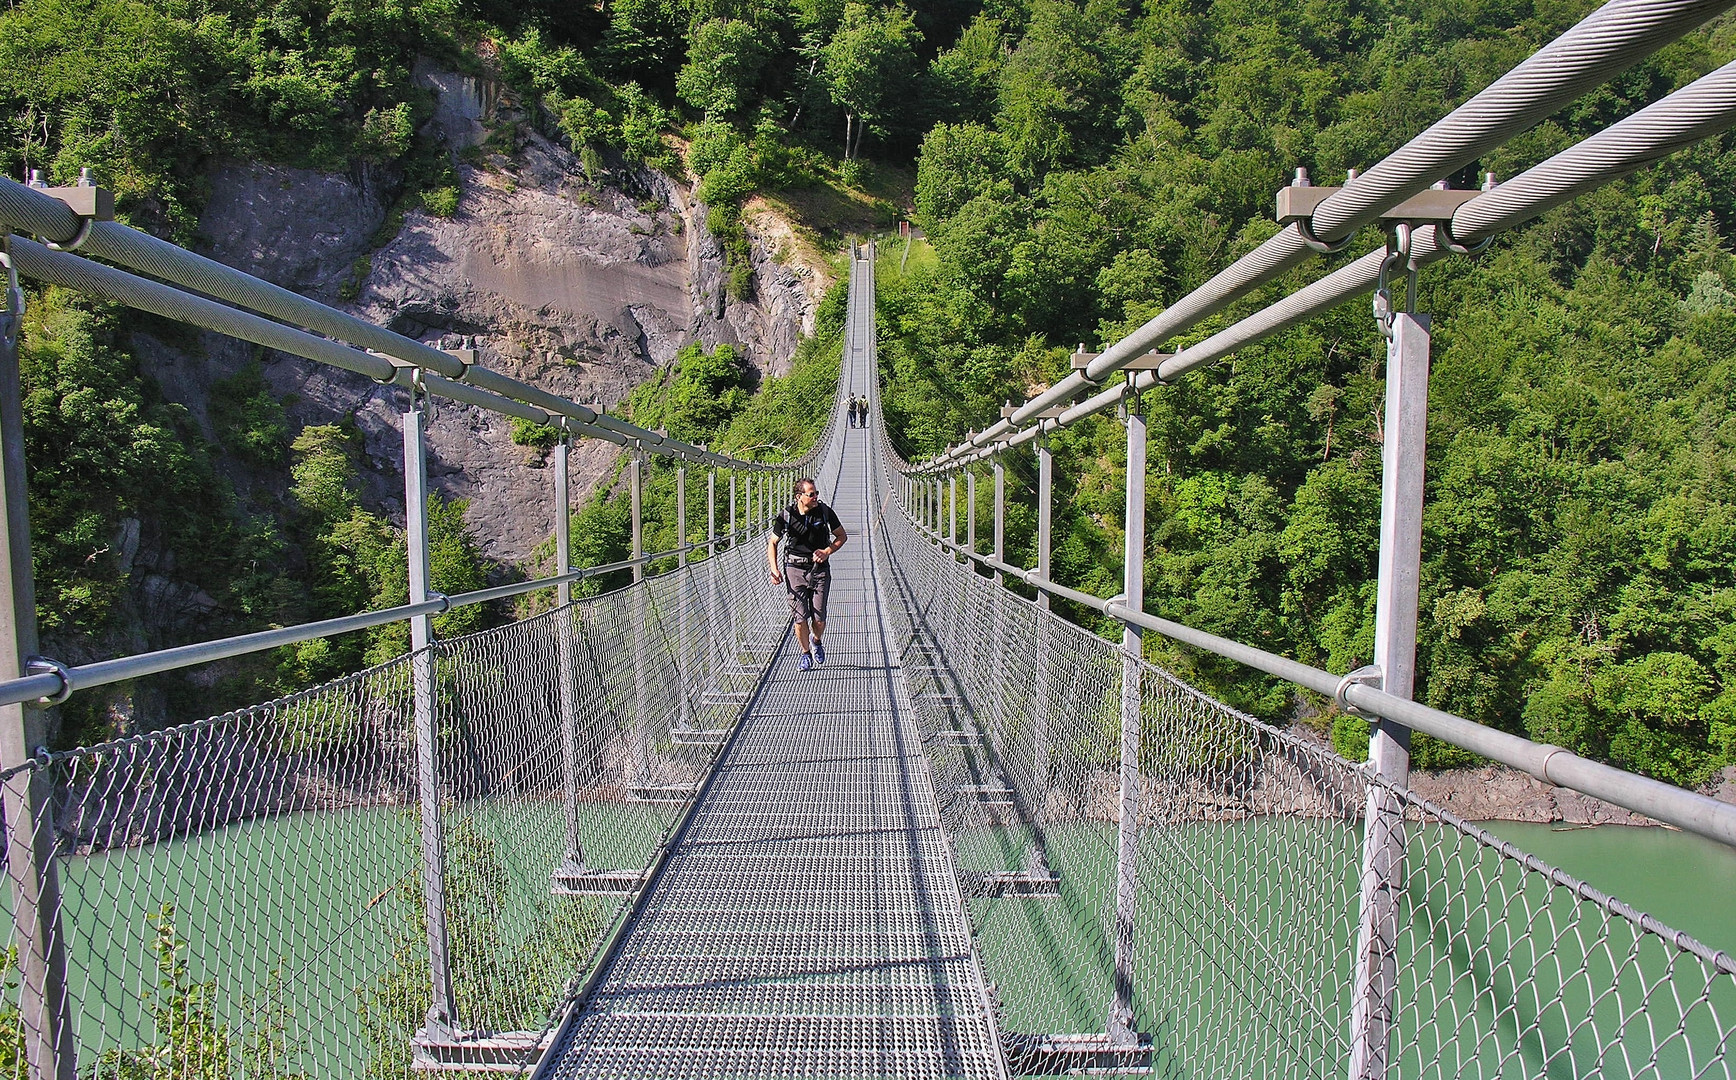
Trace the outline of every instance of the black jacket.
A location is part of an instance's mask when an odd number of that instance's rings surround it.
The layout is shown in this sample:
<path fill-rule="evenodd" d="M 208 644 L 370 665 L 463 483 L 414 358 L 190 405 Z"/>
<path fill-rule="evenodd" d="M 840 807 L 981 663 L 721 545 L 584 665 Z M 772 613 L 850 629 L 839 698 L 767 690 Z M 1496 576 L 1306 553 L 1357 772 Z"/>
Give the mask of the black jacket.
<path fill-rule="evenodd" d="M 787 558 L 806 560 L 819 548 L 831 546 L 833 531 L 843 529 L 840 519 L 828 504 L 816 501 L 806 514 L 801 513 L 793 503 L 780 511 L 772 526 L 775 536 L 788 541 L 784 551 Z"/>

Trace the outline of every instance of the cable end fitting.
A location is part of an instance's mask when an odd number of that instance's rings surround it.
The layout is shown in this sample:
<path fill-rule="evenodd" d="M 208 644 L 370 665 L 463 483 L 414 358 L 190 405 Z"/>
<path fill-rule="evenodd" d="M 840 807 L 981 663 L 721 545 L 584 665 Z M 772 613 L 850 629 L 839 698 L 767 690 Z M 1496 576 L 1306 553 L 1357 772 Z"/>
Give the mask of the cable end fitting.
<path fill-rule="evenodd" d="M 1334 693 L 1334 699 L 1341 709 L 1348 713 L 1366 718 L 1371 718 L 1371 714 L 1361 711 L 1348 701 L 1347 694 L 1352 686 L 1367 686 L 1377 689 L 1382 689 L 1384 676 L 1380 666 L 1371 664 L 1360 667 L 1346 674 L 1339 682 Z"/>
<path fill-rule="evenodd" d="M 60 687 L 56 692 L 37 699 L 32 703 L 35 707 L 46 708 L 61 704 L 67 700 L 73 692 L 74 688 L 69 668 L 63 663 L 52 658 L 41 656 L 26 657 L 25 670 L 32 674 L 53 674 L 59 679 Z"/>

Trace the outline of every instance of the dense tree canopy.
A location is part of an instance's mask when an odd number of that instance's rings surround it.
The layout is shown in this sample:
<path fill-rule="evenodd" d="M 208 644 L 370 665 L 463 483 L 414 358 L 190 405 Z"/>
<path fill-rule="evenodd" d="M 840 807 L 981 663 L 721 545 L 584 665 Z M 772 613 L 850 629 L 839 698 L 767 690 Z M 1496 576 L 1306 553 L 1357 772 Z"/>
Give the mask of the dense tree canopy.
<path fill-rule="evenodd" d="M 1546 216 L 1474 262 L 1459 260 L 1425 272 L 1421 301 L 1436 323 L 1419 695 L 1431 704 L 1680 783 L 1697 784 L 1736 759 L 1735 593 L 1736 419 L 1728 389 L 1736 332 L 1729 251 L 1736 141 L 1713 140 Z M 883 273 L 881 312 L 889 417 L 906 453 L 925 454 L 993 421 L 1001 402 L 1058 378 L 1073 345 L 1112 342 L 1273 232 L 1271 196 L 1297 165 L 1331 182 L 1380 158 L 1557 33 L 1591 6 L 1381 3 L 1144 5 L 1036 0 L 1014 12 L 984 13 L 930 65 L 942 111 L 920 147 L 914 205 L 934 253 Z M 1342 672 L 1368 661 L 1372 645 L 1384 346 L 1364 305 L 1354 303 L 1145 396 L 1150 429 L 1148 610 Z M 1106 418 L 1057 434 L 1057 577 L 1104 596 L 1118 591 L 1123 453 L 1119 426 Z M 1730 25 L 1722 21 L 1679 42 L 1464 172 L 1511 174 L 1731 59 Z M 1331 708 L 1239 668 L 1154 641 L 1158 656 L 1237 704 L 1279 722 Z M 1016 558 L 1030 557 L 1033 464 L 1027 451 L 1008 459 L 1021 504 L 1009 518 Z M 1358 752 L 1358 720 L 1338 716 L 1338 744 Z M 1426 739 L 1418 756 L 1427 765 L 1460 759 Z M 1290 274 L 1286 292 L 1320 271 Z M 1224 326 L 1221 318 L 1174 345 Z"/>
<path fill-rule="evenodd" d="M 451 214 L 462 194 L 449 155 L 425 135 L 433 99 L 410 76 L 419 58 L 503 79 L 531 125 L 571 143 L 595 178 L 624 161 L 691 169 L 729 262 L 728 291 L 742 297 L 754 289 L 741 203 L 766 189 L 847 188 L 865 177 L 865 159 L 915 167 L 914 214 L 927 235 L 902 272 L 886 266 L 880 309 L 888 416 L 905 452 L 921 455 L 993 420 L 1001 403 L 1059 376 L 1071 347 L 1113 342 L 1272 233 L 1271 196 L 1298 165 L 1329 183 L 1389 152 L 1589 11 L 1593 1 L 1272 0 L 607 0 L 599 5 L 493 0 L 20 0 L 0 13 L 0 167 L 68 180 L 86 165 L 121 194 L 122 215 L 165 234 L 188 235 L 211 157 L 246 156 L 327 168 L 378 168 L 401 180 L 401 204 Z M 1736 760 L 1736 430 L 1729 393 L 1736 336 L 1731 236 L 1736 216 L 1736 141 L 1723 137 L 1692 148 L 1499 240 L 1481 260 L 1444 263 L 1423 275 L 1421 306 L 1436 317 L 1420 695 L 1464 715 L 1689 784 Z M 38 570 L 68 629 L 113 633 L 126 560 L 109 542 L 139 517 L 152 538 L 182 536 L 182 566 L 230 616 L 270 620 L 390 597 L 391 529 L 328 489 L 353 466 L 342 429 L 296 434 L 246 371 L 213 392 L 210 444 L 138 374 L 111 312 L 49 292 L 35 298 L 24 363 L 31 438 L 69 448 L 66 468 L 45 470 L 34 513 L 51 525 Z M 1150 608 L 1341 671 L 1368 659 L 1383 376 L 1381 342 L 1364 308 L 1353 303 L 1150 395 Z M 635 412 L 696 439 L 792 445 L 807 437 L 825 368 L 814 355 L 756 396 L 738 356 L 692 349 L 632 401 Z M 1057 575 L 1107 595 L 1118 579 L 1122 436 L 1107 418 L 1058 433 Z M 1670 46 L 1453 177 L 1462 187 L 1487 170 L 1505 178 L 1730 59 L 1736 35 L 1725 18 Z M 1214 660 L 1153 644 L 1188 676 L 1269 719 L 1308 718 L 1326 706 Z M 214 460 L 296 473 L 285 505 L 254 505 L 226 490 Z M 1016 558 L 1030 554 L 1030 463 L 1017 461 L 1009 526 Z M 620 504 L 603 494 L 579 545 L 612 552 Z M 312 555 L 314 591 L 288 589 L 271 569 Z M 306 654 L 283 661 L 309 677 L 367 654 L 365 643 L 339 659 Z M 1355 721 L 1326 715 L 1352 750 Z M 1454 760 L 1424 744 L 1422 762 Z"/>

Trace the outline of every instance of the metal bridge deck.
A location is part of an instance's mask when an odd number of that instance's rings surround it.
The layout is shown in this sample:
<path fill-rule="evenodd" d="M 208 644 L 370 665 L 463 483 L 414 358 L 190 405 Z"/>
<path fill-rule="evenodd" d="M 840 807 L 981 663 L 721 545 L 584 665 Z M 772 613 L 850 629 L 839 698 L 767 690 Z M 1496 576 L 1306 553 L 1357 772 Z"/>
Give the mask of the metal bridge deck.
<path fill-rule="evenodd" d="M 1005 1073 L 949 850 L 871 558 L 871 465 L 868 433 L 840 424 L 818 483 L 852 537 L 836 558 L 825 666 L 799 673 L 794 639 L 787 638 L 677 844 L 591 992 L 557 1039 L 543 1074 L 555 1077 L 996 1077 Z M 871 303 L 868 282 L 853 281 L 843 394 L 868 392 Z"/>

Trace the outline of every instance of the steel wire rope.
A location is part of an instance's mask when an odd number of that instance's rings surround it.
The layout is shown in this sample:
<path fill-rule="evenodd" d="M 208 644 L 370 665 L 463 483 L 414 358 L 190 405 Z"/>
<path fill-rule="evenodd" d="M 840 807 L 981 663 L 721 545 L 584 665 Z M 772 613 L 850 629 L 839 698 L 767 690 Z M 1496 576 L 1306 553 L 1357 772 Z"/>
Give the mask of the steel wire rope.
<path fill-rule="evenodd" d="M 1231 968 L 1221 961 L 1207 946 L 1205 937 L 1194 932 L 1184 919 L 1172 919 L 1171 923 L 1207 957 L 1214 968 L 1225 977 L 1224 982 L 1237 990 L 1252 1009 L 1283 1042 L 1299 1054 L 1300 1046 L 1286 1036 L 1279 1022 L 1259 1009 L 1260 999 L 1230 976 Z M 1172 875 L 1159 875 L 1160 880 L 1171 886 L 1166 890 L 1172 900 L 1182 900 L 1191 895 L 1205 899 L 1207 891 L 1218 899 L 1220 910 L 1239 912 L 1220 889 L 1209 887 L 1189 893 L 1184 891 Z M 1186 857 L 1187 847 L 1176 843 L 1166 830 L 1161 827 L 1143 831 L 1147 835 L 1153 835 L 1173 854 L 1181 856 L 1195 871 L 1194 878 L 1205 883 L 1211 881 L 1211 875 L 1201 872 L 1202 865 Z M 1243 958 L 1243 963 L 1270 1000 L 1283 1000 L 1274 993 L 1278 984 L 1266 982 L 1254 961 Z M 1173 683 L 1173 676 L 1141 659 L 1140 664 L 1148 672 Z M 1224 935 L 1217 935 L 1212 938 L 1225 945 L 1230 953 L 1239 954 L 1235 941 Z M 955 562 L 949 570 L 945 559 L 935 563 L 938 573 L 957 575 L 959 568 Z M 1258 946 L 1260 936 L 1250 932 L 1246 936 Z M 1244 932 L 1252 929 L 1245 921 L 1237 919 Z M 1269 960 L 1275 959 L 1275 955 L 1268 949 L 1264 955 Z M 1113 850 L 1106 844 L 1102 850 L 1106 855 Z M 974 621 L 980 623 L 984 617 L 979 613 Z M 1297 986 L 1291 985 L 1285 988 L 1295 992 Z M 1052 611 L 1049 617 L 1059 619 Z M 999 598 L 991 598 L 991 604 Z"/>
<path fill-rule="evenodd" d="M 1666 944 L 1677 946 L 1695 956 L 1718 972 L 1727 972 L 1730 961 L 1725 955 L 1713 953 L 1684 935 L 1677 934 L 1650 917 L 1618 911 L 1598 897 L 1579 890 L 1581 898 L 1622 917 L 1642 930 L 1654 935 Z M 1565 884 L 1563 877 L 1533 857 L 1527 857 L 1523 863 L 1529 870 L 1544 874 L 1556 884 Z M 1280 745 L 1291 740 L 1287 737 L 1250 718 L 1244 718 L 1254 728 L 1272 736 Z M 1432 805 L 1408 792 L 1405 799 L 1422 807 L 1425 813 L 1433 813 Z M 1710 1001 L 1703 989 L 1691 999 L 1683 1015 L 1690 1011 L 1694 1003 Z M 1456 829 L 1459 823 L 1447 813 L 1434 815 Z M 1182 685 L 1189 695 L 1203 702 L 1207 700 L 1196 691 Z M 1668 1042 L 1673 1040 L 1673 1034 L 1658 1040 L 1654 1032 L 1654 1042 Z M 1481 836 L 1473 837 L 1487 846 L 1495 843 Z"/>
<path fill-rule="evenodd" d="M 1732 63 L 1520 175 L 1501 189 L 1502 199 L 1494 200 L 1489 192 L 1470 201 L 1465 230 L 1446 229 L 1447 234 L 1473 239 L 1475 227 L 1490 228 L 1502 222 L 1516 223 L 1585 189 L 1589 185 L 1628 171 L 1736 122 L 1736 65 Z M 1328 308 L 1372 286 L 1386 253 L 1378 249 L 1260 313 L 1179 354 L 1171 362 L 1175 374 Z M 1421 264 L 1444 256 L 1444 250 L 1436 246 L 1431 232 L 1418 236 L 1413 260 Z M 1105 407 L 1121 394 L 1117 387 L 1070 411 L 1079 414 Z M 1139 379 L 1153 385 L 1162 373 L 1145 372 Z M 1029 428 L 1011 441 L 1026 441 L 1035 431 Z M 986 449 L 964 460 L 986 457 Z"/>
<path fill-rule="evenodd" d="M 938 583 L 943 574 L 944 561 L 931 546 L 918 544 L 915 549 L 919 565 L 923 568 L 922 579 L 925 583 L 920 591 L 934 597 L 945 591 Z M 1089 939 L 1096 943 L 1094 949 L 1101 972 L 1106 977 L 1113 966 L 1108 941 L 1099 925 L 1098 932 Z M 906 591 L 907 603 L 910 603 L 911 589 L 902 559 L 893 559 L 894 573 Z M 947 644 L 931 631 L 924 631 L 924 635 L 933 643 L 932 647 L 943 655 Z M 1093 847 L 1103 856 L 1109 855 L 1114 848 L 1105 842 Z M 916 633 L 919 626 L 930 624 L 925 616 L 919 616 L 918 621 L 912 623 L 912 632 Z M 909 518 L 901 518 L 900 523 L 908 530 Z M 913 611 L 926 611 L 911 602 Z M 1081 928 L 1075 925 L 1076 932 Z M 889 545 L 893 551 L 898 549 Z"/>
<path fill-rule="evenodd" d="M 175 283 L 169 286 L 128 275 L 64 251 L 53 251 L 25 240 L 31 275 L 106 297 L 113 289 L 121 302 L 313 359 L 389 381 L 395 368 L 386 356 L 441 377 L 478 388 L 448 386 L 448 396 L 480 393 L 512 403 L 484 406 L 536 421 L 524 408 L 557 415 L 560 426 L 614 442 L 636 439 L 650 452 L 721 466 L 758 468 L 669 438 L 456 357 L 115 222 L 86 221 L 52 196 L 0 177 L 0 221 L 63 244 L 78 235 L 93 253 Z M 286 320 L 281 323 L 195 295 L 205 293 Z M 287 324 L 305 325 L 328 335 L 323 339 Z"/>
<path fill-rule="evenodd" d="M 1730 6 L 1726 0 L 1658 2 L 1651 0 L 1611 0 L 1321 203 L 1313 218 L 1315 232 L 1328 241 L 1347 237 L 1386 209 L 1480 156 Z M 1012 425 L 1027 424 L 1039 411 L 1066 400 L 1124 366 L 1133 356 L 1170 338 L 1309 258 L 1309 247 L 1297 230 L 1285 229 L 1096 357 L 1084 373 L 1073 373 L 1016 410 Z"/>
<path fill-rule="evenodd" d="M 1561 203 L 1638 170 L 1688 146 L 1736 126 L 1736 64 L 1727 64 L 1462 205 L 1442 229 L 1418 229 L 1413 240 L 1412 264 L 1419 266 L 1433 263 L 1469 243 L 1474 244 L 1522 224 Z M 1385 249 L 1377 249 L 1172 356 L 1159 370 L 1138 372 L 1133 384 L 1139 389 L 1149 389 L 1325 311 L 1374 287 Z M 1129 390 L 1121 383 L 1067 409 L 1058 423 L 1063 426 L 1119 402 Z M 1037 427 L 1028 427 L 1005 437 L 1004 446 L 1020 445 L 1036 437 Z M 987 448 L 965 455 L 961 460 L 982 459 Z"/>

